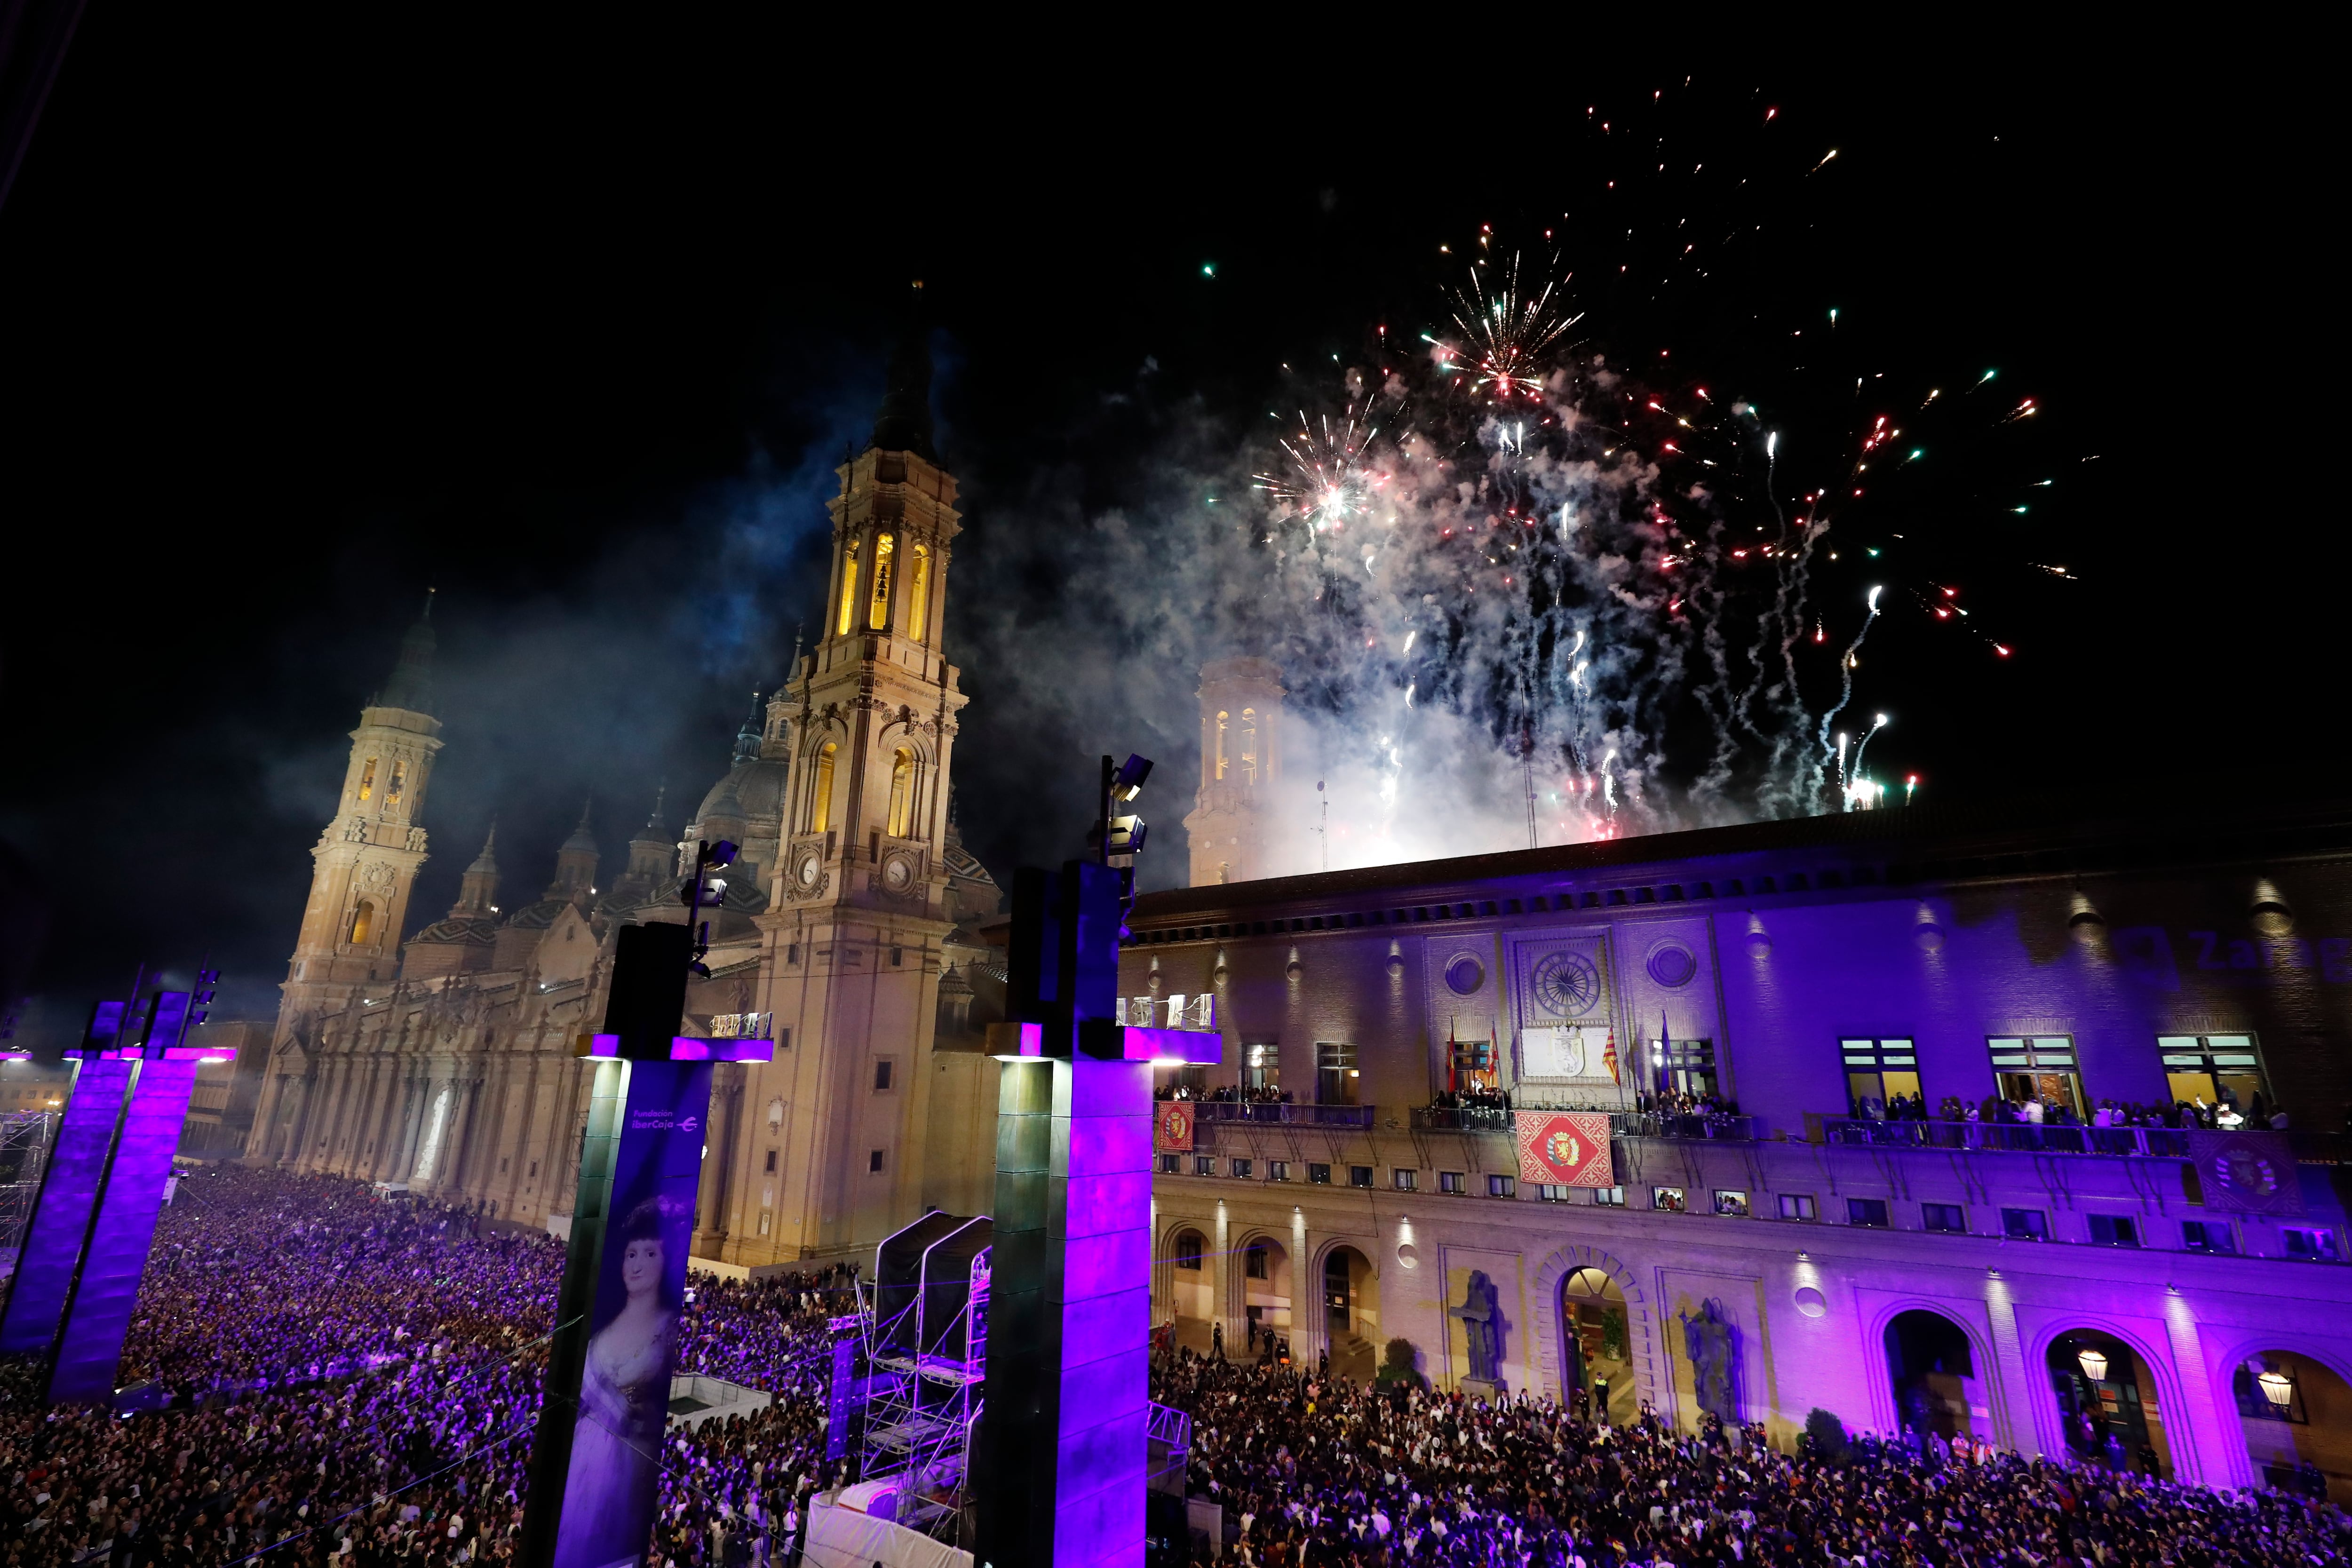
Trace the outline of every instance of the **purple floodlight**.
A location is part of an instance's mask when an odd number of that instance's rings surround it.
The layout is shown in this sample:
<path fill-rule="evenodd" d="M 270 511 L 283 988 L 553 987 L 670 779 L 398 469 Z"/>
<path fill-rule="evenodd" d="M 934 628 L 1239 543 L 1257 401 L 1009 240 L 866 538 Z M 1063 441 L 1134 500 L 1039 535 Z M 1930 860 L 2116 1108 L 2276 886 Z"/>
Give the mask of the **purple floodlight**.
<path fill-rule="evenodd" d="M 714 1038 L 673 1037 L 669 1059 L 679 1061 L 748 1061 L 765 1062 L 773 1060 L 774 1040 L 740 1037 Z M 617 1034 L 598 1033 L 590 1037 L 587 1057 L 602 1058 L 617 1058 L 621 1053 L 621 1037 Z"/>

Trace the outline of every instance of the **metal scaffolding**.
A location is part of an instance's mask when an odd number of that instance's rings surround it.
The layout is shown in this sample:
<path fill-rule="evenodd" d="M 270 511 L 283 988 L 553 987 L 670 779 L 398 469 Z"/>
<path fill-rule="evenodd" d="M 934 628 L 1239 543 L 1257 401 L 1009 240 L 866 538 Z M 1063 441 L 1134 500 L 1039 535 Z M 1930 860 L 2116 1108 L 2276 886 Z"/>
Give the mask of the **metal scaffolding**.
<path fill-rule="evenodd" d="M 878 1247 L 870 1314 L 865 1319 L 867 1368 L 860 1475 L 866 1482 L 902 1476 L 894 1521 L 953 1544 L 966 1544 L 968 1458 L 972 1430 L 982 1411 L 992 1226 L 987 1215 L 968 1219 L 934 1212 Z"/>
<path fill-rule="evenodd" d="M 37 1200 L 60 1113 L 49 1110 L 21 1110 L 0 1114 L 0 1258 L 12 1271 Z"/>

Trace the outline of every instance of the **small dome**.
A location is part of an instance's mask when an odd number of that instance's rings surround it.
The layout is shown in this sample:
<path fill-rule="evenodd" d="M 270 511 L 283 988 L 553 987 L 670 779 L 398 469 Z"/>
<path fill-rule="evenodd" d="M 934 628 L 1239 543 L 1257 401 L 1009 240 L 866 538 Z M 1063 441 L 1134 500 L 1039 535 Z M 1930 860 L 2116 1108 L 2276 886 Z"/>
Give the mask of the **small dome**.
<path fill-rule="evenodd" d="M 705 821 L 716 816 L 737 816 L 750 824 L 779 819 L 789 765 L 782 759 L 754 758 L 738 763 L 705 796 L 695 821 Z"/>

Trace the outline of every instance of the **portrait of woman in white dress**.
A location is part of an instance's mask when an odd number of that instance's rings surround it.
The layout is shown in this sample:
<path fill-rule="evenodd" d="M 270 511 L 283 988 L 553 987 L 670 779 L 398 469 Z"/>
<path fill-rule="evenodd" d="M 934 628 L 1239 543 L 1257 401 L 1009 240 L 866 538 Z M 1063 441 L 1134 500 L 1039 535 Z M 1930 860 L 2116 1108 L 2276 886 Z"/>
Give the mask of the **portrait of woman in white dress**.
<path fill-rule="evenodd" d="M 687 1245 L 686 1227 L 660 1199 L 649 1199 L 635 1206 L 606 1246 L 619 1248 L 620 1308 L 588 1341 L 554 1568 L 607 1568 L 638 1562 L 646 1552 L 656 1501 L 653 1474 L 658 1468 L 677 1343 L 678 1304 L 669 1279 L 672 1251 Z"/>

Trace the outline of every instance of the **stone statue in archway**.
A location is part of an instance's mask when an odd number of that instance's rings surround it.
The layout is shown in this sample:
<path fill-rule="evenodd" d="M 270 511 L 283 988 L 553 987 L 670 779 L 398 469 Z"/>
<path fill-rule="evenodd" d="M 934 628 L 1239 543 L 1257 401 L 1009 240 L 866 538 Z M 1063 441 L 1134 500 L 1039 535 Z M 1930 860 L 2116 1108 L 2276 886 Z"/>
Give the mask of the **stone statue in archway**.
<path fill-rule="evenodd" d="M 1702 1302 L 1697 1314 L 1681 1314 L 1686 1356 L 1694 1371 L 1696 1400 L 1700 1411 L 1717 1415 L 1726 1426 L 1738 1426 L 1739 1415 L 1737 1393 L 1737 1330 L 1717 1300 L 1710 1298 Z"/>
<path fill-rule="evenodd" d="M 1473 1379 L 1488 1384 L 1497 1383 L 1502 1347 L 1502 1322 L 1496 1289 L 1483 1270 L 1473 1270 L 1469 1275 L 1462 1305 L 1450 1309 L 1447 1315 L 1464 1321 L 1467 1342 L 1467 1355 Z"/>

